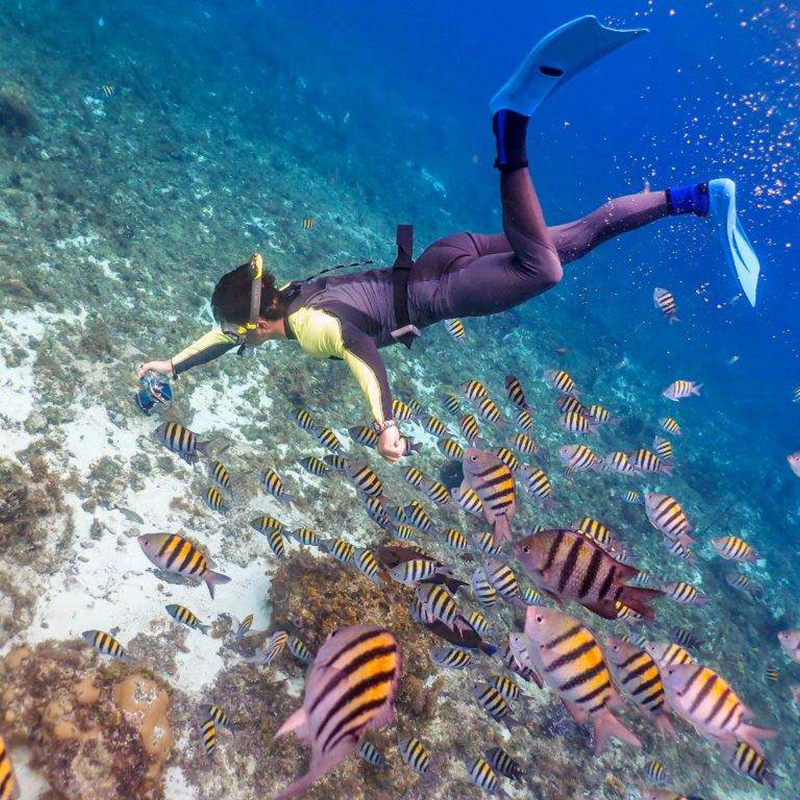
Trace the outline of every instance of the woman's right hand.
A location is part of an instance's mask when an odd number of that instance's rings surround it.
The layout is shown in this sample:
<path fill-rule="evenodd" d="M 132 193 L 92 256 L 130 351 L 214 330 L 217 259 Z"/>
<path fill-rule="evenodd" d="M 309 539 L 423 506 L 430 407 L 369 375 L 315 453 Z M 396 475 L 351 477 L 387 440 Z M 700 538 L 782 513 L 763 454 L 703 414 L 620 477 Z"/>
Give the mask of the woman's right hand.
<path fill-rule="evenodd" d="M 136 372 L 137 379 L 140 379 L 147 371 L 154 371 L 162 373 L 169 377 L 173 377 L 173 369 L 171 361 L 167 360 L 162 361 L 151 361 L 138 365 Z"/>

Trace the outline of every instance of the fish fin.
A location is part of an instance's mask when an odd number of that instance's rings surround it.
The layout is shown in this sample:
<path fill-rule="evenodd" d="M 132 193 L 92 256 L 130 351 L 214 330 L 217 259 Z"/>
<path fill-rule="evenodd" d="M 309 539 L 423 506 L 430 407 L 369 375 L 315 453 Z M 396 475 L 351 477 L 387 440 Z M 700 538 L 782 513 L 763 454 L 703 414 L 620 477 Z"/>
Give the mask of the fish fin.
<path fill-rule="evenodd" d="M 188 464 L 192 466 L 197 463 L 198 458 L 196 454 L 190 453 L 178 453 L 178 456 Z"/>
<path fill-rule="evenodd" d="M 774 739 L 778 734 L 776 730 L 756 726 L 746 723 L 740 723 L 736 730 L 736 737 L 748 744 L 763 757 L 764 753 L 760 740 L 763 739 Z"/>
<path fill-rule="evenodd" d="M 615 578 L 621 583 L 632 580 L 640 574 L 640 570 L 630 565 L 618 562 Z"/>
<path fill-rule="evenodd" d="M 655 613 L 648 603 L 663 594 L 662 590 L 639 587 L 623 586 L 623 591 L 619 599 L 647 620 L 652 622 L 655 618 Z"/>
<path fill-rule="evenodd" d="M 583 606 L 597 615 L 605 619 L 614 620 L 618 619 L 618 611 L 613 601 L 581 601 Z"/>
<path fill-rule="evenodd" d="M 675 468 L 676 464 L 670 464 L 662 462 L 660 469 L 660 472 L 668 476 L 672 476 Z"/>
<path fill-rule="evenodd" d="M 704 384 L 696 384 L 696 385 L 692 387 L 691 394 L 698 396 L 702 395 L 700 390 L 703 388 Z"/>
<path fill-rule="evenodd" d="M 211 570 L 207 570 L 203 577 L 203 578 L 209 590 L 212 600 L 215 596 L 215 585 L 227 583 L 231 581 L 230 577 L 220 573 L 215 572 Z"/>
<path fill-rule="evenodd" d="M 355 747 L 357 743 L 356 735 L 348 735 L 330 751 L 316 761 L 312 754 L 312 761 L 308 771 L 305 775 L 274 796 L 274 800 L 289 800 L 302 794 L 319 778 L 339 764 Z"/>
<path fill-rule="evenodd" d="M 498 649 L 497 647 L 493 645 L 483 641 L 478 646 L 480 650 L 488 656 L 492 657 L 497 653 Z"/>
<path fill-rule="evenodd" d="M 680 322 L 680 320 L 675 316 L 671 316 L 668 321 L 669 324 L 674 324 Z"/>
<path fill-rule="evenodd" d="M 675 738 L 677 734 L 669 718 L 664 712 L 660 714 L 656 715 L 653 721 L 655 726 L 665 738 Z"/>
<path fill-rule="evenodd" d="M 296 500 L 294 496 L 288 493 L 284 493 L 281 502 L 287 505 L 297 505 Z"/>
<path fill-rule="evenodd" d="M 310 734 L 308 726 L 308 717 L 303 706 L 289 716 L 274 735 L 273 739 L 294 731 L 301 740 L 307 739 Z"/>
<path fill-rule="evenodd" d="M 493 531 L 493 545 L 498 546 L 507 541 L 512 541 L 512 534 L 510 524 L 508 519 L 505 515 L 501 515 L 496 517 L 492 525 Z"/>
<path fill-rule="evenodd" d="M 384 706 L 369 722 L 367 727 L 380 727 L 393 725 L 396 720 L 396 713 L 392 702 L 386 702 Z"/>
<path fill-rule="evenodd" d="M 567 710 L 578 725 L 583 724 L 588 721 L 589 716 L 587 712 L 582 709 L 576 704 L 563 700 L 564 704 Z"/>
<path fill-rule="evenodd" d="M 605 709 L 592 715 L 594 738 L 594 751 L 596 755 L 603 753 L 609 740 L 613 738 L 637 748 L 641 748 L 642 744 L 638 737 L 629 730 L 608 710 Z"/>

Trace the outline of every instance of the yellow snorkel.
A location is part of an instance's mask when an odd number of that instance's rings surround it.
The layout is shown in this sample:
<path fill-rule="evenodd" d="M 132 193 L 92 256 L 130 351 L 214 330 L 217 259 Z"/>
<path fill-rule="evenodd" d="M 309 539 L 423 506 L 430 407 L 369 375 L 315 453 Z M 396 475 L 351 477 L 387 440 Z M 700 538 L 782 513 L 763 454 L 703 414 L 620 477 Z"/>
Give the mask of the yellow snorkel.
<path fill-rule="evenodd" d="M 253 355 L 255 346 L 255 334 L 260 316 L 261 295 L 263 270 L 263 259 L 260 253 L 254 253 L 249 260 L 249 265 L 252 283 L 251 288 L 250 316 L 247 325 L 237 327 L 237 334 L 246 336 L 246 342 L 240 353 L 246 355 Z"/>

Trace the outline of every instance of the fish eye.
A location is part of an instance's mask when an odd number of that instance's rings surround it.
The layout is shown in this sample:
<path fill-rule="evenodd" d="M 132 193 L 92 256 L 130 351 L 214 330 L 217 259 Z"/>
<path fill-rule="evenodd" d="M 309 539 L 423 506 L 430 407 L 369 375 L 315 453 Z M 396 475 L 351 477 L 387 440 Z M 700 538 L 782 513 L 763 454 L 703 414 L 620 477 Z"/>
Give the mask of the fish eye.
<path fill-rule="evenodd" d="M 536 617 L 536 621 L 537 623 L 541 623 L 543 622 L 543 618 L 541 615 L 537 615 Z"/>
<path fill-rule="evenodd" d="M 519 549 L 525 554 L 527 554 L 530 552 L 530 548 L 527 546 L 523 546 Z"/>
<path fill-rule="evenodd" d="M 474 463 L 478 461 L 478 457 L 474 455 L 470 457 L 470 460 Z"/>

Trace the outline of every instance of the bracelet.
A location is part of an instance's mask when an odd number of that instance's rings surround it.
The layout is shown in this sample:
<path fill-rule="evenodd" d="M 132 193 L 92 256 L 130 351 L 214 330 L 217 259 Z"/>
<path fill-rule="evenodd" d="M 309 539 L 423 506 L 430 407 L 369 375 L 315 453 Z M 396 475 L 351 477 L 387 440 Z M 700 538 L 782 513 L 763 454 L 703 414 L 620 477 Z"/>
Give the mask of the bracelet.
<path fill-rule="evenodd" d="M 380 435 L 387 429 L 393 427 L 397 427 L 397 422 L 393 419 L 384 421 L 383 424 L 375 420 L 372 425 L 374 432 Z"/>

